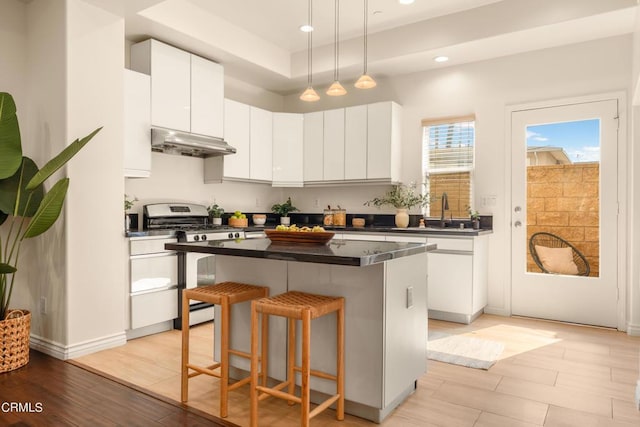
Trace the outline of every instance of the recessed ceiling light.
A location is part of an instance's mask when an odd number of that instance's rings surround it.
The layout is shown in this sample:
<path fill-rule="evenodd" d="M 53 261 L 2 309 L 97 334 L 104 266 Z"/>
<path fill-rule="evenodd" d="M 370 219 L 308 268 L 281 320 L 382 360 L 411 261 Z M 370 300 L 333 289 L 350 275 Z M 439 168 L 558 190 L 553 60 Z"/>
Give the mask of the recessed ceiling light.
<path fill-rule="evenodd" d="M 398 0 L 399 3 L 403 5 L 408 5 L 414 3 L 415 0 Z"/>
<path fill-rule="evenodd" d="M 308 32 L 312 32 L 314 30 L 313 26 L 306 24 L 302 25 L 299 28 L 300 31 L 308 33 Z"/>
<path fill-rule="evenodd" d="M 440 62 L 438 63 L 446 62 L 450 59 L 446 56 L 436 56 L 434 59 L 435 62 Z"/>

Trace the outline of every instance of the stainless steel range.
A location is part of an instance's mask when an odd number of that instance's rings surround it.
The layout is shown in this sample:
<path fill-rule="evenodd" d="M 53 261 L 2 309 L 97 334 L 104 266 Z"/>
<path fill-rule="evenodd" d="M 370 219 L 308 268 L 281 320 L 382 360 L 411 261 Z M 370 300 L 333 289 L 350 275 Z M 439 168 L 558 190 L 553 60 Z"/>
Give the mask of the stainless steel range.
<path fill-rule="evenodd" d="M 145 229 L 152 230 L 162 229 L 175 231 L 179 242 L 194 242 L 246 238 L 243 230 L 226 226 L 213 226 L 209 224 L 208 212 L 205 206 L 194 204 L 161 203 L 143 206 L 143 225 Z M 182 289 L 209 285 L 215 283 L 215 255 L 192 253 L 178 253 L 178 318 L 174 320 L 174 328 L 181 329 L 181 309 Z M 214 309 L 212 304 L 193 301 L 190 304 L 190 325 L 211 321 L 214 317 Z"/>

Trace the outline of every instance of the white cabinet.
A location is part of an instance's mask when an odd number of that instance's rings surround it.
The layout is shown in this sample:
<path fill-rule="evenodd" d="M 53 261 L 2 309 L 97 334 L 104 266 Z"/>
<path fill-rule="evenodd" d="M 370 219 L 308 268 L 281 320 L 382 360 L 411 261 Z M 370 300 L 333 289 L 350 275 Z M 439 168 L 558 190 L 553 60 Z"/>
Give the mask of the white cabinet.
<path fill-rule="evenodd" d="M 323 181 L 331 181 L 344 180 L 345 156 L 345 110 L 344 108 L 324 111 L 323 136 Z"/>
<path fill-rule="evenodd" d="M 323 160 L 324 128 L 324 113 L 322 111 L 304 114 L 304 171 L 303 173 L 305 182 L 316 181 L 322 181 L 324 170 Z"/>
<path fill-rule="evenodd" d="M 393 102 L 381 102 L 368 105 L 367 134 L 367 179 L 395 182 L 399 182 L 400 178 L 401 145 L 401 107 Z"/>
<path fill-rule="evenodd" d="M 224 178 L 248 179 L 250 174 L 250 121 L 251 113 L 250 106 L 232 100 L 224 99 L 224 127 L 225 131 L 224 138 L 227 142 L 237 150 L 235 154 L 224 157 Z"/>
<path fill-rule="evenodd" d="M 276 187 L 303 187 L 303 115 L 291 113 L 273 113 L 273 180 L 272 185 Z"/>
<path fill-rule="evenodd" d="M 250 110 L 250 169 L 249 178 L 253 181 L 272 181 L 272 164 L 273 142 L 273 113 L 269 111 L 252 106 Z"/>
<path fill-rule="evenodd" d="M 124 177 L 149 177 L 151 173 L 150 113 L 150 79 L 148 75 L 125 69 L 124 76 Z"/>
<path fill-rule="evenodd" d="M 222 138 L 224 134 L 223 124 L 224 104 L 224 70 L 221 65 L 192 54 L 191 56 L 191 133 L 212 136 Z"/>
<path fill-rule="evenodd" d="M 154 126 L 221 138 L 223 134 L 223 66 L 153 39 L 149 39 L 131 46 L 131 69 L 151 76 L 151 124 Z"/>
<path fill-rule="evenodd" d="M 344 180 L 365 180 L 367 176 L 367 105 L 361 105 L 359 106 L 349 107 L 345 109 L 345 145 L 344 158 L 345 162 L 344 169 Z"/>
<path fill-rule="evenodd" d="M 488 247 L 488 240 L 487 236 L 472 237 L 449 238 L 443 237 L 428 237 L 428 242 L 437 244 L 437 250 L 429 252 L 428 306 L 430 318 L 470 324 L 482 312 L 487 303 Z"/>

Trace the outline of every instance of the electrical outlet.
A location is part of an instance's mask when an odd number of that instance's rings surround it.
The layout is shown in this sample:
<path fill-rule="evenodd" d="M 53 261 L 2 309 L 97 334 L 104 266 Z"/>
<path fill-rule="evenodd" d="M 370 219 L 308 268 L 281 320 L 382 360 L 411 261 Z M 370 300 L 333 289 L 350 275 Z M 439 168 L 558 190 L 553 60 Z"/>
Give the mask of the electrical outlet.
<path fill-rule="evenodd" d="M 412 286 L 408 286 L 406 290 L 407 308 L 412 308 L 414 304 L 413 299 L 413 288 Z"/>
<path fill-rule="evenodd" d="M 39 308 L 40 314 L 47 314 L 47 301 L 46 297 L 42 296 L 41 295 L 40 302 L 40 306 Z"/>
<path fill-rule="evenodd" d="M 317 197 L 315 200 L 314 198 L 314 207 L 320 207 L 320 201 Z"/>

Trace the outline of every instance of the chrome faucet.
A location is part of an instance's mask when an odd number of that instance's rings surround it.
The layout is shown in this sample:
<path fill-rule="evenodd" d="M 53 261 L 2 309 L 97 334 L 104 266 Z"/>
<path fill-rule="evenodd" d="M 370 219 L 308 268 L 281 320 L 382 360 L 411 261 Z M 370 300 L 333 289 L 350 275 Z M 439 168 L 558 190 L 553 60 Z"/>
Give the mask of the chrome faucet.
<path fill-rule="evenodd" d="M 445 227 L 445 210 L 449 210 L 448 197 L 447 193 L 443 191 L 441 198 L 441 210 L 440 227 L 443 228 Z"/>

